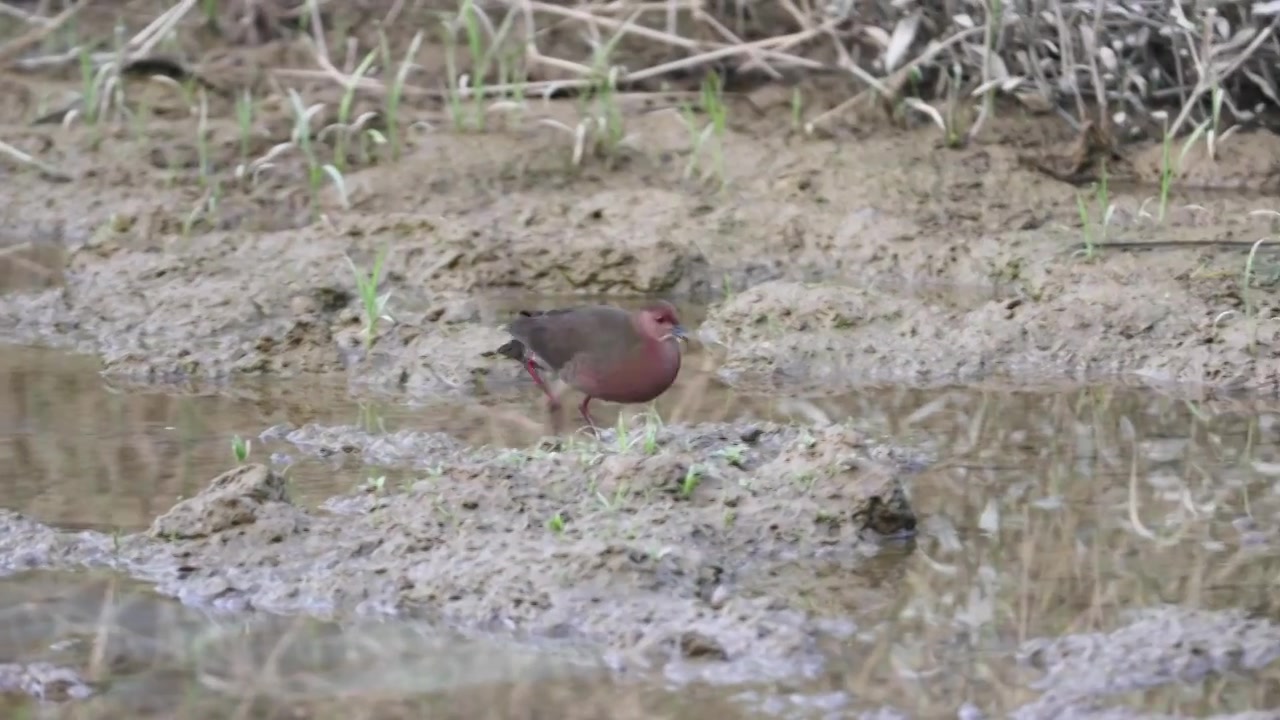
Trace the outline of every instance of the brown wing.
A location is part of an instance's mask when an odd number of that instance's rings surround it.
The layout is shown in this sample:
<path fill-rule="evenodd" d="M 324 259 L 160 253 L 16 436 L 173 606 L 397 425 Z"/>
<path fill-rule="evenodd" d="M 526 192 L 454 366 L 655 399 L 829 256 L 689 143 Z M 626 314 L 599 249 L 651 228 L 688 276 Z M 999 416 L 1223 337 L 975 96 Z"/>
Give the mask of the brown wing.
<path fill-rule="evenodd" d="M 609 306 L 581 306 L 535 313 L 523 313 L 507 326 L 508 332 L 554 370 L 558 371 L 581 353 L 604 354 L 627 349 L 637 338 L 631 323 L 630 315 L 624 310 Z"/>

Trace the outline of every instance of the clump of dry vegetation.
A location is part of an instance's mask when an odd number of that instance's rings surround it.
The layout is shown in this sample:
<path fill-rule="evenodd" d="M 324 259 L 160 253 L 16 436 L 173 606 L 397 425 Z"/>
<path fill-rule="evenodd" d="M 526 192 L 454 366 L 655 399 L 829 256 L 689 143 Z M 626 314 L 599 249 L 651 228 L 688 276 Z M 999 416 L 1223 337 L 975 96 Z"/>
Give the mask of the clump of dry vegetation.
<path fill-rule="evenodd" d="M 131 126 L 145 139 L 148 120 L 162 112 L 132 91 L 145 84 L 169 86 L 179 99 L 175 115 L 188 117 L 196 160 L 171 172 L 193 171 L 201 193 L 181 224 L 183 234 L 218 225 L 219 207 L 230 192 L 278 203 L 281 187 L 295 188 L 307 222 L 322 217 L 323 196 L 344 210 L 359 202 L 349 174 L 369 165 L 400 161 L 421 132 L 553 129 L 570 172 L 593 162 L 616 168 L 638 144 L 626 124 L 638 101 L 662 92 L 690 131 L 678 177 L 721 188 L 727 183 L 720 148 L 736 108 L 733 95 L 744 88 L 821 77 L 844 87 L 846 96 L 826 107 L 806 107 L 798 89 L 792 93 L 790 126 L 805 133 L 828 133 L 876 108 L 891 120 L 933 123 L 947 146 L 961 146 L 978 135 L 1003 102 L 1060 115 L 1082 139 L 1060 172 L 1066 177 L 1097 176 L 1098 160 L 1113 156 L 1120 141 L 1151 136 L 1166 144 L 1157 213 L 1162 219 L 1180 163 L 1194 144 L 1203 142 L 1210 158 L 1236 126 L 1261 120 L 1279 102 L 1273 72 L 1280 54 L 1274 28 L 1280 4 L 1229 2 L 1210 7 L 1182 3 L 971 0 L 945 3 L 814 3 L 809 0 L 556 3 L 548 0 L 390 0 L 350 5 L 329 0 L 182 0 L 158 15 L 140 3 L 123 3 L 107 38 L 83 33 L 91 3 L 46 1 L 33 8 L 5 5 L 5 14 L 21 32 L 0 42 L 0 63 L 24 73 L 71 74 L 79 79 L 79 96 L 70 104 L 48 108 L 37 121 L 89 125 L 98 144 L 108 127 Z M 2 154 L 55 180 L 71 180 L 71 174 L 21 147 L 1 145 Z M 233 119 L 236 135 L 217 131 L 215 120 Z"/>

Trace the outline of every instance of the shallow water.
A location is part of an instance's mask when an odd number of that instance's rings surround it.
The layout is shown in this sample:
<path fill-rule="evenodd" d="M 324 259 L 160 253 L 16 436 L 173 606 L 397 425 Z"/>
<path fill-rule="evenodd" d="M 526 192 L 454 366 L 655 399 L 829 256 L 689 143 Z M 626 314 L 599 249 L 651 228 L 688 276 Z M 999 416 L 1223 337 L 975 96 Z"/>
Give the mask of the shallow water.
<path fill-rule="evenodd" d="M 86 718 L 125 712 L 163 718 L 180 699 L 194 709 L 183 717 L 283 717 L 294 708 L 305 717 L 368 716 L 508 717 L 514 707 L 570 717 L 689 717 L 761 711 L 803 717 L 834 717 L 888 706 L 913 717 L 952 717 L 965 702 L 999 716 L 1035 700 L 1034 672 L 1014 657 L 1022 642 L 1035 638 L 1111 630 L 1123 624 L 1123 611 L 1171 603 L 1190 608 L 1246 610 L 1261 618 L 1280 620 L 1276 578 L 1280 576 L 1280 407 L 1219 401 L 1196 403 L 1120 388 L 1061 389 L 1036 393 L 967 388 L 923 390 L 878 387 L 841 398 L 804 399 L 742 396 L 717 386 L 709 375 L 692 372 L 657 407 L 667 422 L 776 418 L 805 422 L 846 421 L 898 443 L 924 445 L 940 462 L 910 482 L 911 499 L 921 521 L 917 540 L 872 558 L 813 561 L 743 575 L 743 587 L 763 593 L 796 572 L 823 576 L 802 600 L 810 611 L 852 631 L 824 646 L 827 666 L 814 677 L 764 686 L 670 687 L 679 670 L 612 679 L 591 648 L 502 643 L 492 638 L 464 637 L 427 625 L 349 624 L 342 626 L 302 620 L 214 616 L 158 598 L 142 586 L 103 575 L 33 572 L 0 581 L 0 663 L 48 660 L 112 682 Z M 537 422 L 493 421 L 498 412 L 540 420 L 539 398 L 531 385 L 514 404 L 405 407 L 386 401 L 370 409 L 346 398 L 341 381 L 237 385 L 221 393 L 180 395 L 113 388 L 97 374 L 95 362 L 44 351 L 5 347 L 0 364 L 0 504 L 59 527 L 134 531 L 232 465 L 230 439 L 285 422 L 449 431 L 471 442 L 523 443 L 538 435 Z M 1132 692 L 1111 699 L 1136 710 L 1201 714 L 1280 704 L 1280 669 L 1273 663 L 1250 677 L 1192 677 L 1187 684 L 1166 683 L 1159 666 L 1135 671 Z M 335 466 L 291 455 L 293 494 L 305 506 L 349 490 L 376 471 L 352 461 Z M 242 684 L 257 679 L 252 702 Z"/>

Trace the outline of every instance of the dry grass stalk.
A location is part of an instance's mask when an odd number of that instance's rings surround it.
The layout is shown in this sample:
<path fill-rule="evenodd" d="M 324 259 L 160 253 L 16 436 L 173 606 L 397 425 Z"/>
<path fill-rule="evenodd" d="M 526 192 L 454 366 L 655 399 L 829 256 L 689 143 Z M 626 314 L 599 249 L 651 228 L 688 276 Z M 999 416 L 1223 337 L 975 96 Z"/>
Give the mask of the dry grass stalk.
<path fill-rule="evenodd" d="M 35 168 L 44 178 L 57 182 L 70 182 L 73 178 L 68 174 L 45 162 L 40 160 L 21 150 L 5 142 L 0 141 L 0 154 L 5 156 L 23 165 Z"/>
<path fill-rule="evenodd" d="M 36 27 L 24 34 L 0 47 L 0 65 L 6 65 L 17 59 L 29 49 L 38 45 L 46 38 L 56 32 L 79 13 L 83 8 L 90 4 L 91 0 L 79 0 L 74 4 L 69 6 L 56 16 L 45 22 L 39 22 Z"/>

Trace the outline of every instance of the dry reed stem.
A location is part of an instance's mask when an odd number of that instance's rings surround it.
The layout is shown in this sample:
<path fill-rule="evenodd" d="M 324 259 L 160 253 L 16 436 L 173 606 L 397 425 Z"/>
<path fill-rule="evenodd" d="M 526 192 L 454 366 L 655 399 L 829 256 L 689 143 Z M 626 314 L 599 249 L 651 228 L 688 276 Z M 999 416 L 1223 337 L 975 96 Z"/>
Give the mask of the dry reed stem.
<path fill-rule="evenodd" d="M 70 182 L 73 178 L 68 174 L 45 162 L 40 160 L 17 148 L 0 140 L 0 153 L 22 164 L 37 169 L 46 179 L 57 182 Z"/>
<path fill-rule="evenodd" d="M 42 26 L 51 23 L 48 18 L 21 10 L 4 2 L 0 2 L 0 14 L 32 24 Z"/>
<path fill-rule="evenodd" d="M 0 65 L 7 65 L 57 31 L 80 12 L 85 7 L 90 4 L 93 0 L 79 0 L 74 4 L 69 6 L 56 16 L 0 47 Z"/>
<path fill-rule="evenodd" d="M 818 116 L 808 123 L 810 127 L 817 128 L 844 112 L 864 98 L 868 92 L 873 90 L 889 101 L 896 100 L 900 89 L 911 71 L 928 62 L 945 49 L 979 32 L 980 28 L 973 28 L 957 33 L 946 40 L 936 44 L 923 54 L 908 62 L 892 73 L 882 82 L 852 63 L 848 69 L 870 86 L 852 97 Z"/>
<path fill-rule="evenodd" d="M 574 8 L 564 7 L 535 0 L 511 0 L 526 10 L 526 17 L 535 10 L 617 30 L 624 35 L 630 34 L 664 43 L 670 45 L 700 52 L 699 55 L 665 64 L 679 69 L 738 54 L 749 55 L 756 61 L 766 58 L 808 69 L 826 69 L 825 65 L 813 60 L 775 50 L 772 46 L 786 43 L 794 38 L 794 45 L 813 37 L 816 33 L 808 30 L 751 42 L 743 42 L 720 24 L 721 31 L 736 40 L 730 44 L 701 42 L 670 33 L 634 24 L 633 20 L 619 21 Z M 631 74 L 626 77 L 633 80 L 637 79 L 636 75 Z M 675 66 L 677 62 L 686 64 Z"/>

